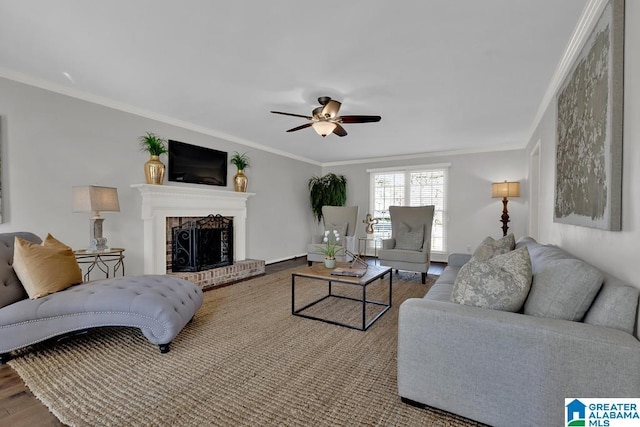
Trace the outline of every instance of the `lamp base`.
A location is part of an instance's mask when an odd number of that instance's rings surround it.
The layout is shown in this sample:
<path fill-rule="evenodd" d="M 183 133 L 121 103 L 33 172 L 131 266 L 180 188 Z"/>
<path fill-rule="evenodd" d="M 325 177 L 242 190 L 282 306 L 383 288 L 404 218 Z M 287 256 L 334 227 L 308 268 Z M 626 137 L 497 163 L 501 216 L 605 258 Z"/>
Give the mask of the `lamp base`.
<path fill-rule="evenodd" d="M 107 238 L 103 237 L 103 224 L 104 218 L 100 217 L 95 217 L 90 220 L 90 244 L 88 248 L 87 247 L 87 252 L 97 252 L 106 251 L 109 249 L 107 245 Z"/>
<path fill-rule="evenodd" d="M 508 201 L 507 197 L 504 197 L 502 203 L 503 201 L 503 210 L 501 218 L 503 234 L 503 237 L 507 235 L 508 225 L 510 221 L 508 213 L 507 206 Z"/>

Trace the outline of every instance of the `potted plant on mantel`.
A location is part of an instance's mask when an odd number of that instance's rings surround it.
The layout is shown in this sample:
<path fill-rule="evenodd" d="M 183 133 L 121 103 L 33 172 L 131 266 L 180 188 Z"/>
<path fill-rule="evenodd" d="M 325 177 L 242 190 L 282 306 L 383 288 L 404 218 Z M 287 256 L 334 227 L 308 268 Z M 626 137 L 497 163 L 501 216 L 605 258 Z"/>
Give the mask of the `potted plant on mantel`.
<path fill-rule="evenodd" d="M 142 152 L 143 151 L 149 153 L 150 159 L 144 164 L 145 178 L 147 183 L 150 184 L 162 185 L 164 180 L 165 170 L 164 162 L 160 161 L 159 156 L 168 152 L 166 142 L 166 140 L 151 132 L 147 132 L 146 135 L 139 137 Z"/>
<path fill-rule="evenodd" d="M 248 179 L 244 173 L 244 169 L 250 166 L 248 157 L 247 157 L 246 153 L 241 154 L 236 151 L 234 155 L 230 158 L 230 163 L 237 167 L 237 172 L 233 179 L 234 187 L 235 192 L 246 192 L 247 185 L 248 183 Z"/>
<path fill-rule="evenodd" d="M 321 177 L 315 176 L 309 179 L 308 186 L 310 193 L 310 200 L 313 214 L 319 223 L 322 219 L 322 206 L 343 206 L 346 202 L 346 188 L 347 180 L 344 175 L 337 175 L 332 172 Z"/>

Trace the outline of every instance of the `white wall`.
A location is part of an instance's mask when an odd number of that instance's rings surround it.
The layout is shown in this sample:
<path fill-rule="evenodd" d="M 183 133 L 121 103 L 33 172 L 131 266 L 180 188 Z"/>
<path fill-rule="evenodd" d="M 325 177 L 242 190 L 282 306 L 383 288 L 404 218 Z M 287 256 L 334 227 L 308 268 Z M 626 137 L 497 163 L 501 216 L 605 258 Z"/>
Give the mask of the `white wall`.
<path fill-rule="evenodd" d="M 502 237 L 502 224 L 500 220 L 502 213 L 502 200 L 491 198 L 491 183 L 505 180 L 521 182 L 521 197 L 510 200 L 508 206 L 510 218 L 509 229 L 518 238 L 526 233 L 528 222 L 527 194 L 528 186 L 525 181 L 526 161 L 523 150 L 460 154 L 417 156 L 410 160 L 393 160 L 325 167 L 323 173 L 332 172 L 345 175 L 348 181 L 347 205 L 359 205 L 359 216 L 363 219 L 370 210 L 369 175 L 365 170 L 370 169 L 400 166 L 450 163 L 448 193 L 447 222 L 447 252 L 467 252 L 467 245 L 474 249 L 487 235 L 496 238 Z M 359 223 L 358 235 L 365 235 L 364 224 Z"/>
<path fill-rule="evenodd" d="M 252 166 L 246 171 L 249 178 L 248 192 L 257 193 L 248 201 L 247 237 L 247 257 L 271 262 L 303 254 L 310 238 L 309 225 L 312 216 L 308 206 L 307 181 L 311 175 L 321 173 L 320 167 L 142 117 L 9 80 L 0 77 L 0 139 L 2 158 L 2 202 L 3 222 L 0 226 L 0 232 L 29 230 L 43 237 L 48 232 L 75 248 L 88 246 L 89 214 L 71 213 L 71 186 L 92 184 L 118 187 L 121 213 L 105 213 L 104 231 L 110 246 L 126 248 L 126 271 L 128 275 L 143 273 L 141 202 L 139 191 L 130 188 L 131 184 L 144 182 L 143 164 L 149 156 L 139 150 L 138 137 L 149 130 L 167 138 L 230 152 L 248 152 Z M 227 190 L 233 191 L 231 178 L 236 170 L 230 164 Z"/>
<path fill-rule="evenodd" d="M 624 123 L 623 159 L 622 232 L 612 232 L 557 223 L 553 222 L 555 166 L 555 124 L 556 110 L 555 99 L 551 102 L 527 146 L 528 154 L 539 139 L 541 144 L 540 205 L 539 233 L 541 242 L 556 244 L 603 270 L 629 282 L 635 286 L 640 288 L 640 264 L 638 256 L 640 251 L 640 80 L 635 77 L 640 73 L 640 2 L 627 1 L 626 6 Z"/>

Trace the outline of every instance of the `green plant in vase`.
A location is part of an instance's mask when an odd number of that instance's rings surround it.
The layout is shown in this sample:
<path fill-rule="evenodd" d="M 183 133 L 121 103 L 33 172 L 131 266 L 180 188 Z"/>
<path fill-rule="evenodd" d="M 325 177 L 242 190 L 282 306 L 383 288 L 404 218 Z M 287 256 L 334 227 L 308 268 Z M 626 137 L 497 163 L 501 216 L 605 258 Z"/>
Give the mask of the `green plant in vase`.
<path fill-rule="evenodd" d="M 150 156 L 150 158 L 145 164 L 145 179 L 148 184 L 153 184 L 160 185 L 164 182 L 165 166 L 160 160 L 159 156 L 168 152 L 166 140 L 151 132 L 147 132 L 146 135 L 139 137 L 141 151 L 147 152 Z"/>

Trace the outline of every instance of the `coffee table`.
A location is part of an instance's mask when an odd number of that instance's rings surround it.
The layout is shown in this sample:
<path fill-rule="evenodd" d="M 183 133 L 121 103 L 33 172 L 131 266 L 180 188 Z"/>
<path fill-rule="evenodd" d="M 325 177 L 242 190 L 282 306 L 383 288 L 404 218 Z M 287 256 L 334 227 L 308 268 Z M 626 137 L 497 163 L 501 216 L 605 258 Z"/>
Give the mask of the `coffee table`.
<path fill-rule="evenodd" d="M 361 277 L 339 276 L 331 275 L 332 269 L 327 268 L 321 263 L 317 263 L 310 266 L 304 267 L 292 273 L 292 297 L 291 304 L 292 314 L 298 316 L 307 318 L 358 330 L 365 331 L 392 306 L 392 276 L 390 267 L 372 266 L 368 266 L 366 274 Z M 329 298 L 336 298 L 362 302 L 362 324 L 356 326 L 315 316 L 303 313 L 303 311 Z M 296 278 L 300 277 L 308 278 L 323 282 L 328 283 L 328 294 L 298 309 L 295 308 L 295 298 Z M 366 290 L 368 285 L 379 279 L 383 279 L 388 274 L 389 291 L 388 302 L 373 301 L 366 298 Z M 333 292 L 332 283 L 338 283 L 359 286 L 362 288 L 361 298 L 356 298 L 335 294 Z M 372 319 L 368 323 L 366 320 L 366 308 L 367 304 L 376 304 L 384 308 Z M 351 263 L 337 263 L 336 267 L 349 267 Z"/>

